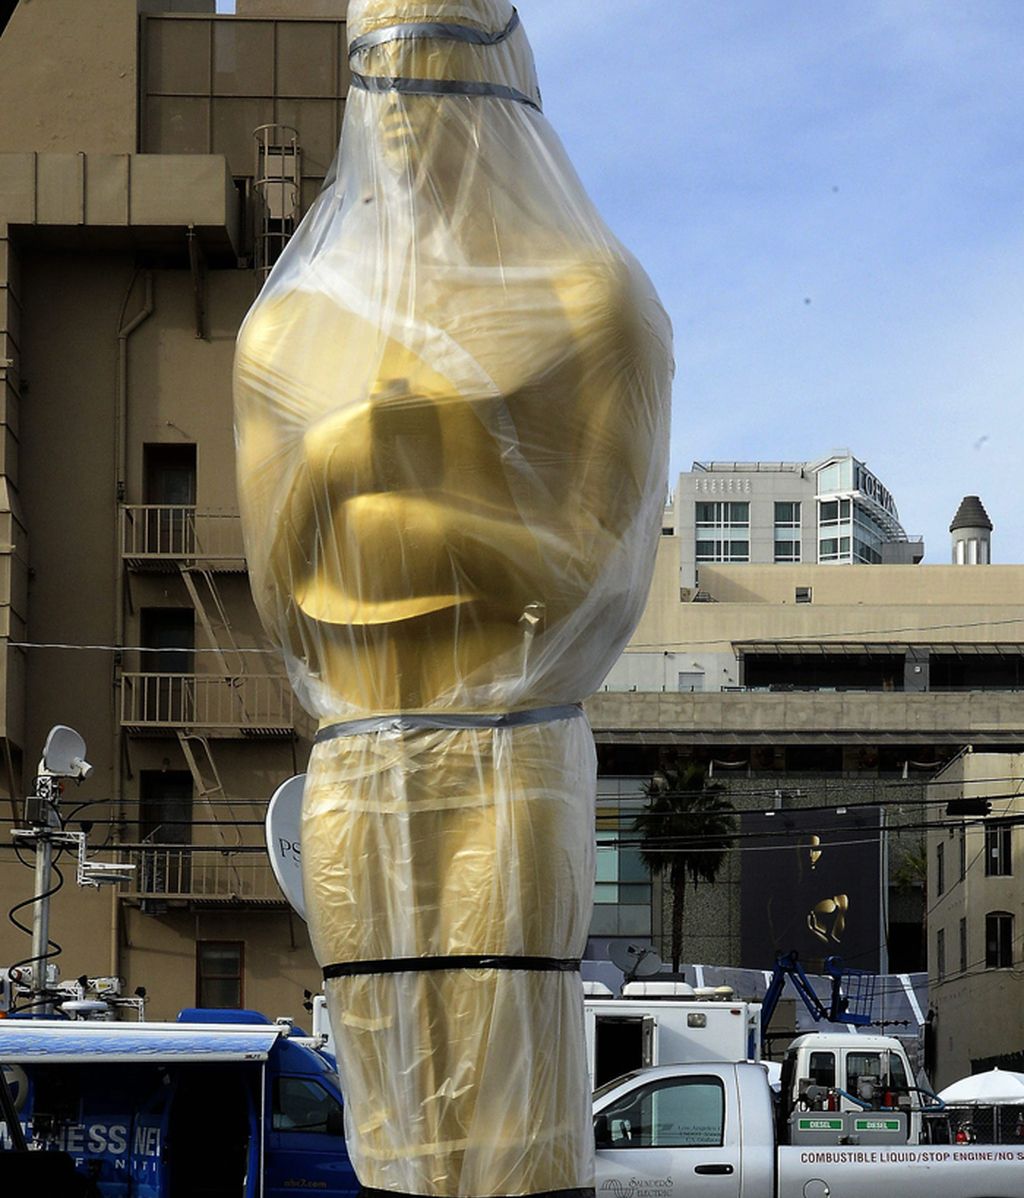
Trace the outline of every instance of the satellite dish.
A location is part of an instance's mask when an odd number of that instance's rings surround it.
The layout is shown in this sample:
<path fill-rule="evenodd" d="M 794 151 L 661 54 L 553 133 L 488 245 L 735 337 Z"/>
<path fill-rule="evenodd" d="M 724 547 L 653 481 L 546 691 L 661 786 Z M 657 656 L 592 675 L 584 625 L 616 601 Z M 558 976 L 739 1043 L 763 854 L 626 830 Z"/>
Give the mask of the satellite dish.
<path fill-rule="evenodd" d="M 73 1017 L 87 1019 L 92 1016 L 108 1014 L 111 1009 L 107 1002 L 100 1000 L 70 1000 L 60 1004 L 61 1010 Z"/>
<path fill-rule="evenodd" d="M 43 748 L 42 761 L 43 769 L 49 774 L 60 777 L 85 777 L 92 769 L 85 760 L 86 743 L 79 733 L 67 726 L 58 725 L 51 728 Z"/>
<path fill-rule="evenodd" d="M 662 966 L 662 960 L 652 947 L 631 942 L 614 941 L 609 947 L 609 958 L 624 974 L 626 983 L 638 977 L 646 977 L 658 973 Z"/>
<path fill-rule="evenodd" d="M 276 790 L 268 807 L 265 824 L 267 848 L 273 873 L 287 900 L 302 919 L 306 919 L 301 866 L 301 818 L 305 774 L 300 774 L 289 779 Z"/>

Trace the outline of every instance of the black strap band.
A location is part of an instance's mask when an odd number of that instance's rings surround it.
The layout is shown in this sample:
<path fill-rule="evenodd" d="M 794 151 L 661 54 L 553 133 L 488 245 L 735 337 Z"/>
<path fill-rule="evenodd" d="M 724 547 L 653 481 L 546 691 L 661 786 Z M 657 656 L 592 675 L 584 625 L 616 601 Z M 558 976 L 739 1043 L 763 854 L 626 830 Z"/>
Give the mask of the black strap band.
<path fill-rule="evenodd" d="M 594 1198 L 595 1192 L 594 1188 L 574 1188 L 569 1189 L 535 1192 L 517 1198 Z M 422 1196 L 393 1191 L 386 1191 L 362 1186 L 358 1192 L 358 1198 L 422 1198 Z M 624 1184 L 623 1191 L 628 1193 L 628 1188 Z"/>
<path fill-rule="evenodd" d="M 374 733 L 399 733 L 420 731 L 483 730 L 525 726 L 581 718 L 583 714 L 582 708 L 576 703 L 504 713 L 473 713 L 399 714 L 339 722 L 320 729 L 314 739 L 317 744 L 346 737 Z"/>
<path fill-rule="evenodd" d="M 390 959 L 341 963 L 325 966 L 322 970 L 324 981 L 345 977 L 416 972 L 432 972 L 487 969 L 491 970 L 537 972 L 579 972 L 581 959 L 560 959 L 547 957 L 473 954 Z"/>
<path fill-rule="evenodd" d="M 517 1198 L 594 1198 L 595 1192 L 594 1188 L 574 1188 L 569 1189 L 534 1192 L 525 1196 L 517 1196 Z M 422 1198 L 422 1196 L 393 1191 L 387 1191 L 365 1187 L 361 1187 L 358 1193 L 358 1198 Z M 624 1184 L 623 1191 L 628 1193 L 628 1189 Z"/>
<path fill-rule="evenodd" d="M 509 86 L 484 82 L 406 78 L 400 77 L 366 76 L 353 72 L 351 78 L 352 85 L 365 91 L 378 93 L 393 91 L 405 94 L 418 95 L 492 97 L 517 102 L 538 112 L 542 111 L 540 104 L 519 90 Z"/>
<path fill-rule="evenodd" d="M 355 38 L 350 44 L 348 53 L 350 59 L 363 50 L 398 40 L 433 39 L 453 40 L 481 46 L 491 46 L 499 44 L 510 36 L 520 24 L 518 12 L 513 9 L 513 16 L 505 27 L 496 33 L 469 26 L 443 22 L 409 22 L 382 27 Z"/>

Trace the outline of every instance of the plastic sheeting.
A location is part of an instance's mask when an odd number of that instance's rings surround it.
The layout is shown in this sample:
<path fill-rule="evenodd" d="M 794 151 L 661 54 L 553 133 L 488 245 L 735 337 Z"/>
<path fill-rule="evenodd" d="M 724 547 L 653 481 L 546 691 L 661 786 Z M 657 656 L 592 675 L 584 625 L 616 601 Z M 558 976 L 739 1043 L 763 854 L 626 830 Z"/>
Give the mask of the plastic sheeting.
<path fill-rule="evenodd" d="M 671 361 L 669 324 L 647 277 L 600 221 L 542 112 L 529 44 L 507 0 L 350 0 L 348 28 L 353 76 L 338 159 L 323 192 L 281 257 L 239 334 L 235 378 L 240 493 L 253 592 L 266 628 L 282 647 L 296 693 L 322 727 L 307 770 L 302 855 L 311 940 L 321 964 L 353 970 L 327 982 L 355 1168 L 364 1187 L 447 1198 L 538 1193 L 592 1185 L 592 1144 L 578 976 L 563 966 L 584 951 L 592 899 L 594 755 L 588 724 L 574 706 L 599 686 L 643 609 L 664 502 Z M 520 968 L 463 967 L 449 957 L 531 958 Z"/>

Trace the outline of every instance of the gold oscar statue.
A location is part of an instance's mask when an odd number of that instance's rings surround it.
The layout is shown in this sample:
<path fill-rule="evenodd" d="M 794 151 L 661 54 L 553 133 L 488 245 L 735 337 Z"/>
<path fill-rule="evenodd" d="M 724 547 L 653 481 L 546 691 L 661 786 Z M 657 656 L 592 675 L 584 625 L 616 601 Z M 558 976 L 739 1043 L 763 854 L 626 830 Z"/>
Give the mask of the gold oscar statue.
<path fill-rule="evenodd" d="M 282 648 L 297 695 L 320 722 L 304 793 L 302 856 L 310 935 L 324 974 L 343 1087 L 350 1155 L 365 1189 L 442 1198 L 484 1198 L 582 1190 L 592 1185 L 592 1139 L 578 963 L 586 944 L 592 902 L 595 758 L 580 702 L 599 685 L 634 627 L 646 596 L 665 495 L 671 353 L 669 323 L 645 274 L 600 221 L 543 114 L 526 34 L 508 0 L 350 0 L 348 22 L 352 84 L 338 159 L 321 195 L 277 264 L 239 334 L 235 373 L 239 484 L 253 592 L 266 627 Z"/>

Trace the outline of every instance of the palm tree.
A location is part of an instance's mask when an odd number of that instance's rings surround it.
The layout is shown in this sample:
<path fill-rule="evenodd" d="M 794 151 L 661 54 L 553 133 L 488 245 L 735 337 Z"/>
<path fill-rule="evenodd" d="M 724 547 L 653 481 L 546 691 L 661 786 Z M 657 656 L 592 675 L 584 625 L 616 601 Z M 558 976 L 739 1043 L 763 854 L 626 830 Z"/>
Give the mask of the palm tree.
<path fill-rule="evenodd" d="M 720 784 L 708 783 L 704 767 L 690 761 L 678 761 L 659 768 L 644 787 L 648 806 L 634 819 L 633 830 L 641 836 L 640 854 L 644 863 L 654 874 L 667 875 L 672 901 L 671 955 L 673 971 L 678 972 L 681 955 L 685 885 L 688 878 L 696 886 L 701 881 L 713 883 L 720 872 L 735 829 L 732 804 L 722 796 L 724 789 Z"/>

